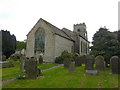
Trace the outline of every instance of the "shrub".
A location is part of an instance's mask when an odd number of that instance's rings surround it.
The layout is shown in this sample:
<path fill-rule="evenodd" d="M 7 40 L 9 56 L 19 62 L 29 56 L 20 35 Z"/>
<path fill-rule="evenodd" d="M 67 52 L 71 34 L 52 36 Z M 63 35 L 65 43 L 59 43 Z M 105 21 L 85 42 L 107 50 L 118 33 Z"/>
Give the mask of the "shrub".
<path fill-rule="evenodd" d="M 67 51 L 63 51 L 59 57 L 56 57 L 55 62 L 56 63 L 63 64 L 63 62 L 65 59 L 66 58 L 70 58 L 70 60 L 74 61 L 74 59 L 78 56 L 80 55 L 76 53 L 68 53 Z"/>

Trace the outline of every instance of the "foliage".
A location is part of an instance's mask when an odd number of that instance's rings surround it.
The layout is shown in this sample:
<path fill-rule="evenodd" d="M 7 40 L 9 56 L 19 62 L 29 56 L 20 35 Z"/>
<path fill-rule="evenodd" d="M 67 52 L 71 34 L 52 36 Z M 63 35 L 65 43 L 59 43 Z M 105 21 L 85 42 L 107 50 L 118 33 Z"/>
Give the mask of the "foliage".
<path fill-rule="evenodd" d="M 90 47 L 91 51 L 90 54 L 94 55 L 95 56 L 102 55 L 105 59 L 106 63 L 109 63 L 110 62 L 110 58 L 115 55 L 120 56 L 120 44 L 117 39 L 117 33 L 119 32 L 111 32 L 107 30 L 109 29 L 104 28 L 100 28 L 99 31 L 96 32 L 93 37 L 93 43 L 92 41 L 93 45 L 93 46 Z"/>
<path fill-rule="evenodd" d="M 56 57 L 55 62 L 56 63 L 63 64 L 63 62 L 65 58 L 69 58 L 73 60 L 76 59 L 74 58 L 80 55 L 76 53 L 68 53 L 67 51 L 63 51 L 59 57 Z"/>
<path fill-rule="evenodd" d="M 120 43 L 120 30 L 118 30 L 118 40 Z"/>
<path fill-rule="evenodd" d="M 13 34 L 12 36 L 9 31 L 7 31 L 1 30 L 0 33 L 2 33 L 2 55 L 3 53 L 6 57 L 7 58 L 12 54 L 15 52 L 16 46 L 16 38 Z"/>
<path fill-rule="evenodd" d="M 21 41 L 17 41 L 16 44 L 16 49 L 21 50 L 26 48 L 26 42 Z"/>

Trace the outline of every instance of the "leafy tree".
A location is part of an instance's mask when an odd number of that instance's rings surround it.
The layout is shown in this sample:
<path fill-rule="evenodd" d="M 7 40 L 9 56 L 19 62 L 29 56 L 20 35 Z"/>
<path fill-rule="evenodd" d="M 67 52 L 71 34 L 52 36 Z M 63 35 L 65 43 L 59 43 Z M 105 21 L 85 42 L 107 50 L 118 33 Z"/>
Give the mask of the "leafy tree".
<path fill-rule="evenodd" d="M 111 32 L 107 30 L 109 29 L 104 28 L 100 28 L 99 31 L 96 32 L 93 37 L 93 43 L 92 41 L 93 46 L 91 48 L 90 46 L 91 52 L 90 53 L 95 56 L 101 55 L 104 56 L 106 63 L 109 63 L 110 58 L 115 55 L 120 56 L 120 44 L 117 39 L 117 36 L 118 32 L 117 31 L 115 32 Z"/>
<path fill-rule="evenodd" d="M 7 58 L 12 54 L 15 52 L 16 46 L 16 38 L 13 34 L 12 36 L 9 31 L 0 30 L 2 31 L 0 31 L 2 34 L 2 54 L 6 56 Z"/>
<path fill-rule="evenodd" d="M 16 44 L 16 49 L 21 50 L 26 48 L 26 42 L 22 41 L 17 41 Z"/>
<path fill-rule="evenodd" d="M 117 33 L 118 37 L 118 41 L 120 42 L 120 30 L 118 30 L 118 35 Z"/>

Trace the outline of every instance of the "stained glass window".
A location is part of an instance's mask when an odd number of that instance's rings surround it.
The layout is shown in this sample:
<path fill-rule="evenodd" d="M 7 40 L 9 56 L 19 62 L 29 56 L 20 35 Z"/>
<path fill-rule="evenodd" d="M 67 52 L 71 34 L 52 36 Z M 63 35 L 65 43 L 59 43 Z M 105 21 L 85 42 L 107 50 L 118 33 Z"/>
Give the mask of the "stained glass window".
<path fill-rule="evenodd" d="M 42 29 L 40 28 L 36 31 L 35 36 L 35 53 L 36 51 L 39 52 L 44 53 L 45 49 L 45 31 Z"/>

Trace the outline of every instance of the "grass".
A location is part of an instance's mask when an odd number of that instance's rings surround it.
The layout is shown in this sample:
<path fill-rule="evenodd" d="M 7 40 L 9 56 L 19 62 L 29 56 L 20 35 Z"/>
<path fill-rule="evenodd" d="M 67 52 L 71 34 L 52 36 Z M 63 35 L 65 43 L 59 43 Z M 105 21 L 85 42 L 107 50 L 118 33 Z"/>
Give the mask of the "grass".
<path fill-rule="evenodd" d="M 42 70 L 49 68 L 56 66 L 58 65 L 56 64 L 41 64 L 43 65 L 39 65 L 38 68 L 40 68 Z"/>
<path fill-rule="evenodd" d="M 84 66 L 74 68 L 76 69 L 76 72 L 74 73 L 69 73 L 68 70 L 63 68 L 63 66 L 59 66 L 61 67 L 56 68 L 46 71 L 43 72 L 43 77 L 41 77 L 35 80 L 16 80 L 12 82 L 8 83 L 10 84 L 3 85 L 3 88 L 118 88 L 118 75 L 114 74 L 111 74 L 111 70 L 109 69 L 108 69 L 105 71 L 99 71 L 98 75 L 94 76 L 90 75 L 86 75 L 85 73 Z"/>
<path fill-rule="evenodd" d="M 15 67 L 5 68 L 2 69 L 2 75 L 0 72 L 0 77 L 2 77 L 2 81 L 5 80 L 13 78 L 16 78 L 16 76 L 23 73 L 24 72 L 20 71 L 20 67 L 19 60 L 15 61 L 11 60 L 9 61 L 12 61 Z M 43 70 L 44 69 L 50 68 L 54 66 L 57 66 L 57 64 L 43 64 L 37 67 L 41 69 Z"/>
<path fill-rule="evenodd" d="M 9 79 L 14 78 L 18 75 L 22 73 L 20 70 L 19 65 L 19 61 L 12 61 L 15 67 L 5 68 L 2 69 L 2 80 L 6 80 Z"/>

